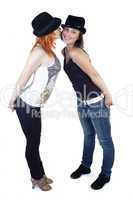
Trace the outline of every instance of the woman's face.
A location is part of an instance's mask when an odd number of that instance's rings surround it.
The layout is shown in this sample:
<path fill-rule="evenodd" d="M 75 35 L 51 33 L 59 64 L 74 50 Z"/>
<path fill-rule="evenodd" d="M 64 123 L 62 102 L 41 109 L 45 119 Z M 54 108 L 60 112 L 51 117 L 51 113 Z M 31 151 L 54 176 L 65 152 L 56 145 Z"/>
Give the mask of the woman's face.
<path fill-rule="evenodd" d="M 61 32 L 61 28 L 60 27 L 54 31 L 54 39 L 56 39 L 60 38 Z"/>
<path fill-rule="evenodd" d="M 76 29 L 68 27 L 64 27 L 63 31 L 62 32 L 62 38 L 64 42 L 68 45 L 74 45 L 77 40 L 78 40 L 80 33 L 80 31 Z"/>

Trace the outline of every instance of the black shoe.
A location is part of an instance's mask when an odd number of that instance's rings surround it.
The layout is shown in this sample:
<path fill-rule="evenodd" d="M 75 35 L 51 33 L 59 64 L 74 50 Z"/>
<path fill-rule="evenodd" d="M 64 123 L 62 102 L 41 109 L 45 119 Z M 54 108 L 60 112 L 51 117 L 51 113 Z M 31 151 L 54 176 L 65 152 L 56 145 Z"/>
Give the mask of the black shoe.
<path fill-rule="evenodd" d="M 110 181 L 110 177 L 108 177 L 104 175 L 100 174 L 98 178 L 91 184 L 91 188 L 95 190 L 101 189 L 104 185 Z"/>
<path fill-rule="evenodd" d="M 85 174 L 89 174 L 91 172 L 90 168 L 88 168 L 85 166 L 81 164 L 77 170 L 72 173 L 70 177 L 73 179 L 77 179 L 78 178 L 82 175 Z"/>

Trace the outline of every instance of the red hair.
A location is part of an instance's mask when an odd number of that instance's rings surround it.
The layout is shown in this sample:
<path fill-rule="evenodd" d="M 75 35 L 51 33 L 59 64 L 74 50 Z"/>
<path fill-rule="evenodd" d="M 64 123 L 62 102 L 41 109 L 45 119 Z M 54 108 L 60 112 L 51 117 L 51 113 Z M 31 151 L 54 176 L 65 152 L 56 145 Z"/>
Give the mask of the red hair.
<path fill-rule="evenodd" d="M 50 34 L 38 37 L 37 38 L 35 44 L 33 46 L 32 51 L 34 47 L 38 45 L 36 44 L 40 44 L 46 53 L 50 56 L 54 56 L 55 55 L 52 49 L 55 48 L 55 42 L 53 41 L 55 41 L 54 37 L 54 33 L 53 32 L 51 33 Z"/>

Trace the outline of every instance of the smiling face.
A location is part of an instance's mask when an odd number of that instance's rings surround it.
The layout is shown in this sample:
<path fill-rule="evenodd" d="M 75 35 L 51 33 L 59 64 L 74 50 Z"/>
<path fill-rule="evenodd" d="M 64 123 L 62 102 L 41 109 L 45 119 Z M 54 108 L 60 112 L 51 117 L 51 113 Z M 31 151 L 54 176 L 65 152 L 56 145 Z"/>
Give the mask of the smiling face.
<path fill-rule="evenodd" d="M 62 37 L 63 41 L 67 44 L 65 45 L 70 45 L 74 46 L 75 42 L 79 39 L 80 33 L 80 31 L 76 29 L 68 27 L 64 27 L 63 31 L 62 32 Z"/>

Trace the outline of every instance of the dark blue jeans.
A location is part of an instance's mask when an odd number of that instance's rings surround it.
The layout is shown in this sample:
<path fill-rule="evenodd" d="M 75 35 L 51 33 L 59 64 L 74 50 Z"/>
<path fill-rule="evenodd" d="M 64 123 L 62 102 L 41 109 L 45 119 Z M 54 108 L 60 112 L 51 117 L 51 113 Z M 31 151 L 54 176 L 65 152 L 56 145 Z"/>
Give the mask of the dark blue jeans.
<path fill-rule="evenodd" d="M 93 154 L 95 146 L 95 136 L 97 135 L 100 144 L 103 150 L 103 160 L 101 170 L 101 174 L 103 174 L 106 176 L 110 177 L 111 173 L 111 171 L 114 161 L 114 146 L 111 135 L 110 113 L 110 108 L 109 108 L 105 105 L 105 101 L 104 99 L 96 103 L 90 105 L 86 105 L 78 100 L 77 102 L 78 106 L 78 112 L 80 121 L 83 129 L 84 135 L 84 144 L 82 160 L 82 164 L 90 168 L 93 158 Z"/>
<path fill-rule="evenodd" d="M 26 146 L 25 155 L 30 171 L 31 177 L 35 179 L 39 179 L 42 178 L 45 173 L 44 170 L 40 156 L 39 151 L 40 140 L 41 132 L 41 114 L 40 107 L 33 107 L 25 103 L 22 99 L 18 97 L 15 103 L 16 107 L 15 105 L 16 112 L 24 134 L 26 139 Z"/>

